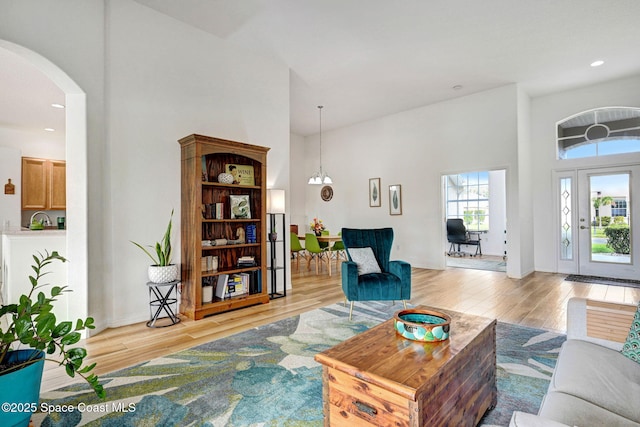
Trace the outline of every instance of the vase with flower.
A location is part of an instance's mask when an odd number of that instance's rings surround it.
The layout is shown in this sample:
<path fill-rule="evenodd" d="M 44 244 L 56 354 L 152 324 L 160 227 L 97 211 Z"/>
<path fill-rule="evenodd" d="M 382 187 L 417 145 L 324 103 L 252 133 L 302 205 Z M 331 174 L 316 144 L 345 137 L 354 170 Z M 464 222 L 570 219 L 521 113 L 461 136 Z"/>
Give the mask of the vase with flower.
<path fill-rule="evenodd" d="M 314 218 L 312 222 L 310 224 L 310 229 L 317 235 L 315 236 L 320 236 L 325 229 L 325 227 L 322 221 L 323 220 L 317 219 L 319 218 Z"/>

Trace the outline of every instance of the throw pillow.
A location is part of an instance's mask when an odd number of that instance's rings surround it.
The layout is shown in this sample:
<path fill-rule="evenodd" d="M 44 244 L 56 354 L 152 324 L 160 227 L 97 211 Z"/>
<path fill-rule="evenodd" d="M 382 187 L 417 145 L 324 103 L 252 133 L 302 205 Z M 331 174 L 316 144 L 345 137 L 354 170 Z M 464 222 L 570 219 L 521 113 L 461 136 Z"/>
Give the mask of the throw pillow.
<path fill-rule="evenodd" d="M 640 301 L 636 312 L 627 338 L 623 346 L 622 354 L 634 361 L 640 363 Z"/>
<path fill-rule="evenodd" d="M 381 270 L 371 247 L 367 247 L 363 248 L 352 248 L 348 249 L 349 256 L 351 257 L 352 261 L 357 264 L 358 271 L 358 275 L 362 275 L 374 273 L 381 273 Z"/>

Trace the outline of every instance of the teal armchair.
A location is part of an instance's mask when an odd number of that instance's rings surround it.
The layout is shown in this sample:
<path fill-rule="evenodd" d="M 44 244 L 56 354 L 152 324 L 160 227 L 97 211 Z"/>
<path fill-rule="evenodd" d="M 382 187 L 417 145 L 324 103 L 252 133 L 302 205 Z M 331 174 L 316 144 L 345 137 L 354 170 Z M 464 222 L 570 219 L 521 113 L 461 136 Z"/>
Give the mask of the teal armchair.
<path fill-rule="evenodd" d="M 411 296 L 411 265 L 404 261 L 395 260 L 391 262 L 390 257 L 394 234 L 392 228 L 372 229 L 358 229 L 342 228 L 342 240 L 347 251 L 348 261 L 342 262 L 342 286 L 345 297 L 350 303 L 350 320 L 352 315 L 354 301 L 389 300 L 402 300 L 406 308 L 406 302 Z M 372 252 L 375 262 L 371 259 L 370 252 Z"/>

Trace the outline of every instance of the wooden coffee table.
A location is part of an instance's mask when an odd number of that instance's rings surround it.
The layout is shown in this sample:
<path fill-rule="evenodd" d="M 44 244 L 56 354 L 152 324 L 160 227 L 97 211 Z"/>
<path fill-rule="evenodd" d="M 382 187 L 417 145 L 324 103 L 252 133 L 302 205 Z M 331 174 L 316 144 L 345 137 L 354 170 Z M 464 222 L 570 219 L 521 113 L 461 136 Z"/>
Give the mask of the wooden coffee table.
<path fill-rule="evenodd" d="M 476 426 L 487 410 L 494 407 L 497 399 L 496 376 L 496 320 L 424 306 L 418 307 L 443 312 L 452 317 L 450 339 L 437 343 L 424 343 L 408 340 L 396 334 L 392 319 L 316 355 L 315 360 L 323 365 L 323 405 L 325 426 Z"/>

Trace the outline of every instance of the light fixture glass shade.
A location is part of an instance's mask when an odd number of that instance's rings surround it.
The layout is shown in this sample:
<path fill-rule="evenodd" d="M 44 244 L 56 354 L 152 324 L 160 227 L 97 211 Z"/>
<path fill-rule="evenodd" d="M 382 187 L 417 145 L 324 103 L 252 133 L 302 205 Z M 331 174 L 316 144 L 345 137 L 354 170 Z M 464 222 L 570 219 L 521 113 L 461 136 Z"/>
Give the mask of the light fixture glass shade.
<path fill-rule="evenodd" d="M 285 190 L 279 189 L 267 189 L 267 213 L 281 214 L 285 214 Z"/>
<path fill-rule="evenodd" d="M 315 172 L 308 180 L 308 184 L 313 185 L 324 185 L 333 183 L 331 178 L 323 171 L 322 166 L 322 110 L 323 106 L 318 106 L 319 114 L 319 160 L 320 166 L 319 171 Z"/>

